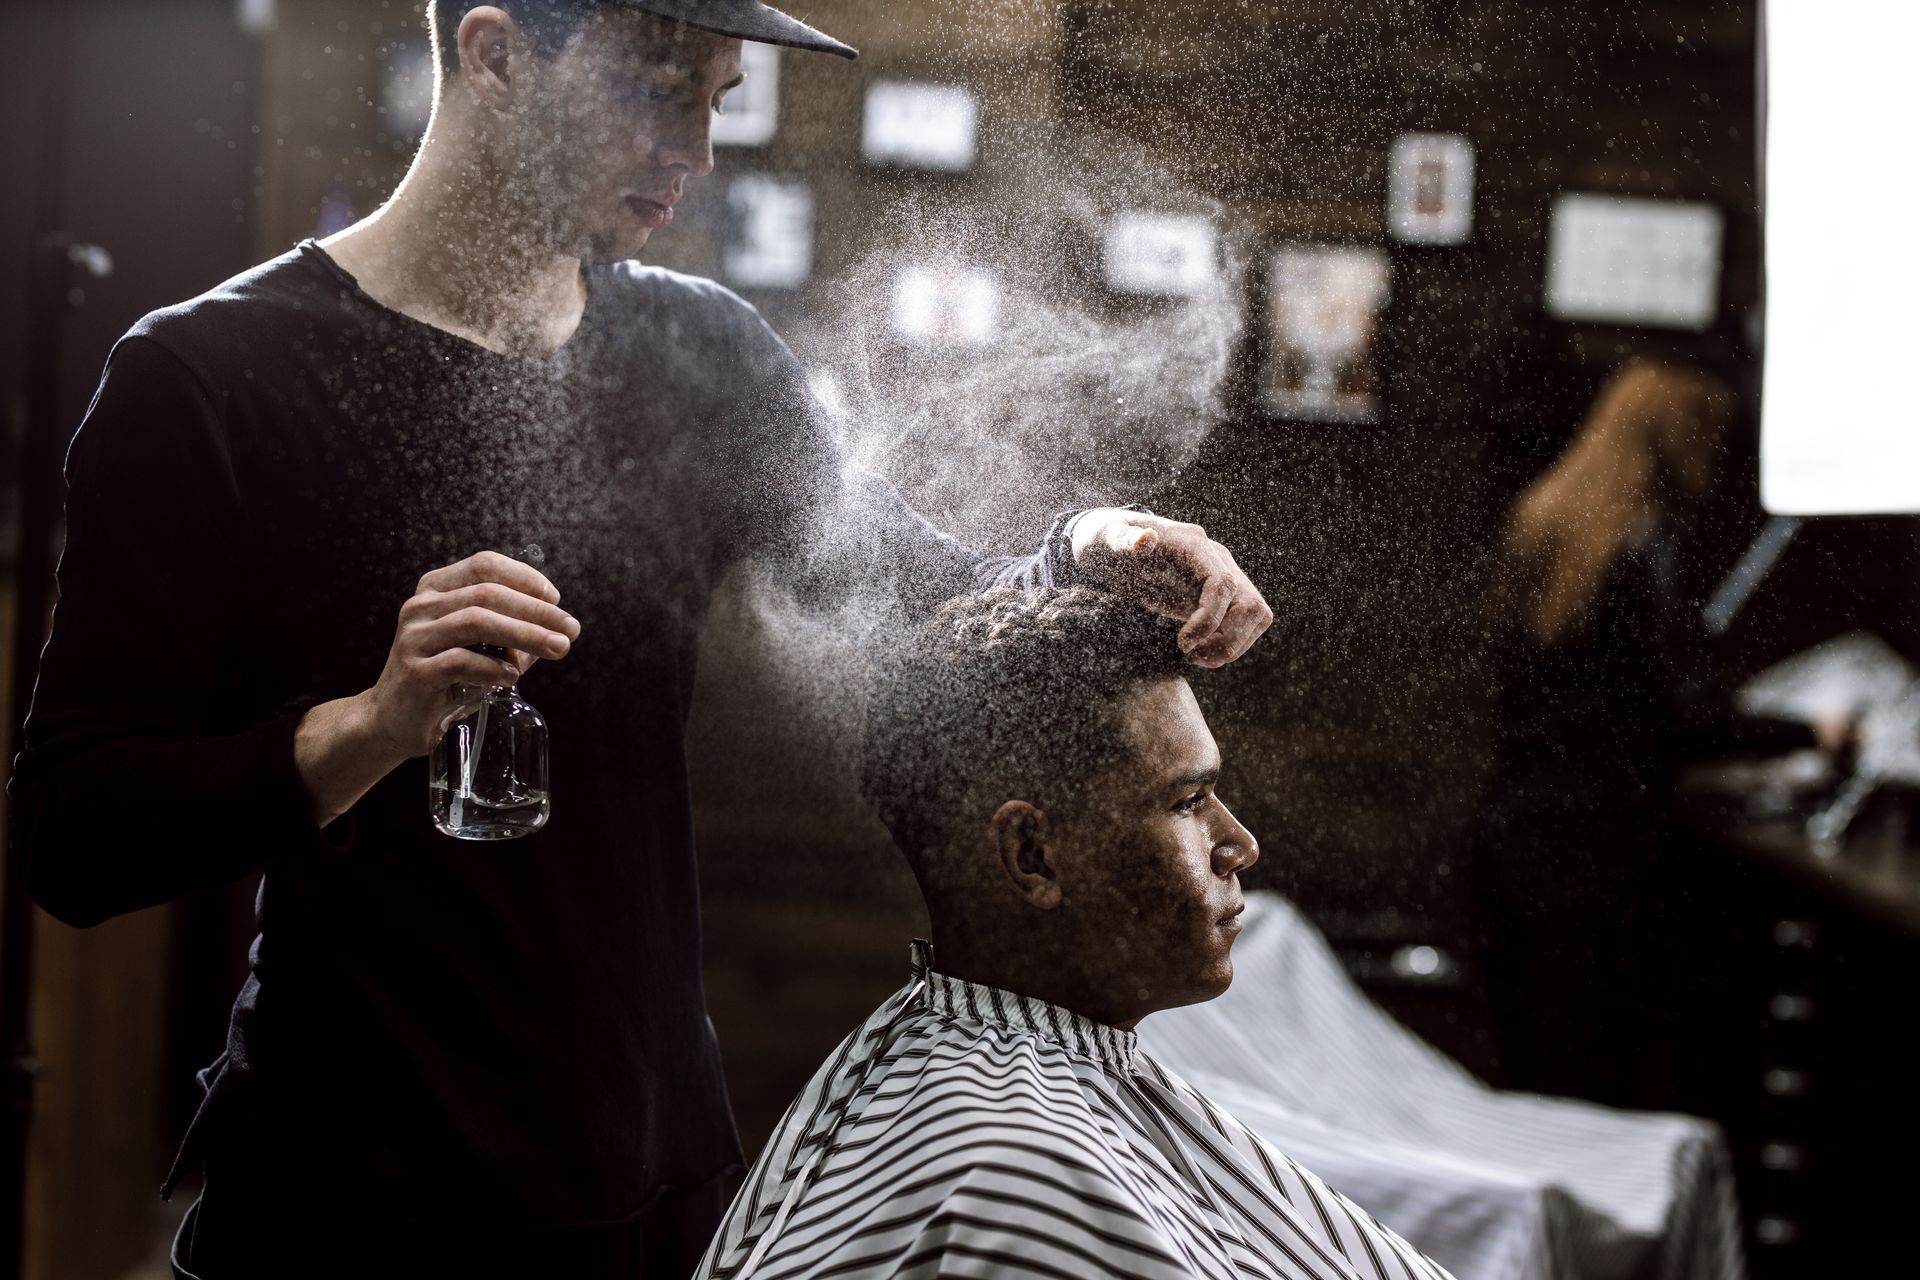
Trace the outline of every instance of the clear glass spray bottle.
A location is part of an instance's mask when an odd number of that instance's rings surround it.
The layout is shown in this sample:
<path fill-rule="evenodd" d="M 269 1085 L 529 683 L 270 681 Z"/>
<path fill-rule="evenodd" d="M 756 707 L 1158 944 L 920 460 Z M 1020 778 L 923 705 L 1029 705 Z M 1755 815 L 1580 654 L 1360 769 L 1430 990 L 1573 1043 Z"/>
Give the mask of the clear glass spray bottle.
<path fill-rule="evenodd" d="M 429 801 L 434 824 L 443 834 L 469 840 L 503 840 L 526 836 L 544 826 L 550 815 L 548 733 L 543 716 L 510 685 L 487 688 L 465 687 L 468 698 L 447 723 L 446 730 L 429 755 Z M 472 650 L 510 663 L 509 651 L 497 645 L 475 644 Z M 537 547 L 528 547 L 518 558 L 537 564 L 542 557 Z"/>

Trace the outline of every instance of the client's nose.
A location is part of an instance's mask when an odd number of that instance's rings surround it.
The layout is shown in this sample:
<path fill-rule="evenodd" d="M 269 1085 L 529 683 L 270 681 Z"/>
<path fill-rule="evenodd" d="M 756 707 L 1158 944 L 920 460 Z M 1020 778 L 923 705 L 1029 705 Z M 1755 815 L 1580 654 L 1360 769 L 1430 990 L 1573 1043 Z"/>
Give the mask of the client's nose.
<path fill-rule="evenodd" d="M 1221 876 L 1235 874 L 1257 863 L 1261 855 L 1258 839 L 1221 803 L 1220 810 L 1227 824 L 1215 846 L 1212 855 L 1213 869 Z"/>

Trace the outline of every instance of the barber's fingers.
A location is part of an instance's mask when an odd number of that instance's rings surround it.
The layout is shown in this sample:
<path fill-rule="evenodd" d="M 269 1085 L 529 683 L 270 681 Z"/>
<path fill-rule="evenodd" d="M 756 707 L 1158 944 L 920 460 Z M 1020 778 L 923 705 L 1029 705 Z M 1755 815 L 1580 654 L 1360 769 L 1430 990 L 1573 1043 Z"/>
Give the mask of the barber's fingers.
<path fill-rule="evenodd" d="M 1251 583 L 1247 583 L 1236 593 L 1233 603 L 1215 632 L 1196 643 L 1188 652 L 1189 659 L 1196 665 L 1207 668 L 1223 666 L 1235 660 L 1247 652 L 1272 624 L 1273 612 Z"/>
<path fill-rule="evenodd" d="M 1178 632 L 1178 642 L 1183 652 L 1192 653 L 1196 647 L 1213 634 L 1225 619 L 1233 601 L 1236 585 L 1232 575 L 1221 573 L 1209 577 L 1203 584 L 1196 607 Z"/>
<path fill-rule="evenodd" d="M 572 643 L 564 633 L 478 606 L 469 606 L 434 620 L 421 622 L 407 630 L 408 646 L 416 653 L 433 654 L 450 649 L 478 644 L 493 644 L 553 659 L 564 657 Z"/>
<path fill-rule="evenodd" d="M 448 690 L 460 685 L 483 688 L 516 683 L 517 673 L 508 663 L 462 648 L 445 651 L 422 660 L 419 667 L 420 677 L 435 689 Z"/>
<path fill-rule="evenodd" d="M 495 551 L 488 550 L 477 553 L 454 564 L 430 571 L 420 579 L 417 591 L 451 591 L 485 582 L 499 583 L 538 598 L 550 604 L 558 604 L 560 593 L 550 580 L 531 566 Z"/>
<path fill-rule="evenodd" d="M 543 599 L 498 582 L 485 581 L 446 591 L 425 591 L 411 598 L 402 609 L 402 622 L 442 618 L 466 608 L 481 608 L 558 632 L 573 640 L 578 638 L 581 629 L 578 621 L 556 605 Z"/>
<path fill-rule="evenodd" d="M 1177 638 L 1181 651 L 1197 666 L 1218 667 L 1243 655 L 1272 623 L 1272 611 L 1225 547 L 1209 539 L 1202 527 L 1137 515 L 1111 521 L 1100 532 L 1096 545 L 1114 558 L 1108 563 L 1120 571 L 1108 580 L 1112 588 L 1133 598 L 1144 607 L 1182 622 Z"/>

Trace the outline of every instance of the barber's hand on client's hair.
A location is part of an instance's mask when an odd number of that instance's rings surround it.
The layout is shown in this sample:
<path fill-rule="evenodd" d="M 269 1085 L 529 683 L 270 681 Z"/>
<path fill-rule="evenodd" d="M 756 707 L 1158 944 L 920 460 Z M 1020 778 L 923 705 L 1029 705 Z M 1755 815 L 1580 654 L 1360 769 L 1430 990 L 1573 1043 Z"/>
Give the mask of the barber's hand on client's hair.
<path fill-rule="evenodd" d="M 1223 666 L 1246 652 L 1273 621 L 1273 612 L 1225 547 L 1209 538 L 1201 526 L 1119 508 L 1100 508 L 1086 511 L 1071 527 L 1075 564 L 1089 578 L 1163 616 L 1183 621 L 1178 643 L 1193 664 L 1208 668 Z"/>

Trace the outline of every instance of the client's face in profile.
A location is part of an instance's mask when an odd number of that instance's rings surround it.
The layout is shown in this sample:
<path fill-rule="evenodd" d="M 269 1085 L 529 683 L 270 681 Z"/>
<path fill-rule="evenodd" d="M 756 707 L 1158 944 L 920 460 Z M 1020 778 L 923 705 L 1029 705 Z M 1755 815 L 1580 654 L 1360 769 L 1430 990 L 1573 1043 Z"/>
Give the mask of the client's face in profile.
<path fill-rule="evenodd" d="M 1232 979 L 1231 949 L 1244 903 L 1237 876 L 1260 857 L 1258 843 L 1215 793 L 1222 758 L 1187 681 L 1168 678 L 1143 684 L 1114 709 L 1126 754 L 1091 781 L 1083 806 L 1059 829 L 1057 846 L 1062 910 L 1085 951 L 1087 967 L 1115 1002 L 1106 1020 L 1124 1026 L 1152 1011 L 1212 999 L 1226 990 Z"/>

